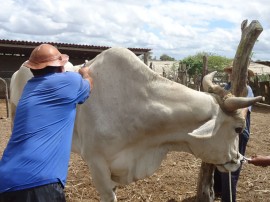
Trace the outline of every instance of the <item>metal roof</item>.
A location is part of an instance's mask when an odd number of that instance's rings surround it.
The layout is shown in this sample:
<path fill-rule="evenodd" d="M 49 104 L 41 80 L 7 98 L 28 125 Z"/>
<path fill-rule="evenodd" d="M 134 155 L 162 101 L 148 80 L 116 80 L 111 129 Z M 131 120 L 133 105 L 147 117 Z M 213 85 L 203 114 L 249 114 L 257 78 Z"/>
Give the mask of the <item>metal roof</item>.
<path fill-rule="evenodd" d="M 266 65 L 255 62 L 251 62 L 248 68 L 254 72 L 255 74 L 260 75 L 266 74 L 270 74 L 270 67 Z"/>
<path fill-rule="evenodd" d="M 81 58 L 85 59 L 89 58 L 93 58 L 101 52 L 105 50 L 110 48 L 111 47 L 103 46 L 86 45 L 72 44 L 65 43 L 47 42 L 40 42 L 24 41 L 10 40 L 0 39 L 0 55 L 5 55 L 9 54 L 14 55 L 22 55 L 28 57 L 29 57 L 33 49 L 37 46 L 43 43 L 47 43 L 53 45 L 57 47 L 61 53 L 64 53 L 74 58 Z M 137 56 L 141 55 L 150 51 L 152 49 L 140 48 L 127 48 L 136 54 Z"/>

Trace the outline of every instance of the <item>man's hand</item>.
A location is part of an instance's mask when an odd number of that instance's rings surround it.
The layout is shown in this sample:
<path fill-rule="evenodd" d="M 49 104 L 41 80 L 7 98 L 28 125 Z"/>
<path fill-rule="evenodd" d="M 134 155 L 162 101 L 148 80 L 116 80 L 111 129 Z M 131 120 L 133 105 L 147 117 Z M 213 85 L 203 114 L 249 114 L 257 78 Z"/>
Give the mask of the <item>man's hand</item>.
<path fill-rule="evenodd" d="M 247 160 L 249 161 L 247 162 L 256 166 L 261 166 L 263 167 L 270 166 L 270 156 L 254 155 L 251 160 Z"/>
<path fill-rule="evenodd" d="M 93 80 L 91 76 L 91 72 L 89 68 L 90 67 L 83 67 L 79 69 L 79 72 L 85 80 L 87 80 L 90 84 L 90 90 L 94 89 L 93 88 Z"/>

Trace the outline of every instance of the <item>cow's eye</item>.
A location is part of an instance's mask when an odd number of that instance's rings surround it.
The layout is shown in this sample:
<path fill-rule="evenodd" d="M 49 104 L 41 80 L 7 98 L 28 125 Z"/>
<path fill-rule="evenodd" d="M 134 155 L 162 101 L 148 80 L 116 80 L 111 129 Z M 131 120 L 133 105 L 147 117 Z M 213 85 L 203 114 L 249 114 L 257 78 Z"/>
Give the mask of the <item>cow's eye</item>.
<path fill-rule="evenodd" d="M 237 127 L 236 129 L 235 127 L 235 132 L 239 134 L 242 132 L 243 128 L 239 127 Z"/>

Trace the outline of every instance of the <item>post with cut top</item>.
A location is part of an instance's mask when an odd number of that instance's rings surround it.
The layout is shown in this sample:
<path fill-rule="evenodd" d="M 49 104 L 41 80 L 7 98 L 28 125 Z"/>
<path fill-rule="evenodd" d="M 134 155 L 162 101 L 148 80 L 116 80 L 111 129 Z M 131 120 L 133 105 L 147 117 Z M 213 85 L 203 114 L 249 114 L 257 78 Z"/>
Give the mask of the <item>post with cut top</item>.
<path fill-rule="evenodd" d="M 254 45 L 263 29 L 259 21 L 255 20 L 252 21 L 248 27 L 247 24 L 248 20 L 244 20 L 241 25 L 242 34 L 241 39 L 239 44 L 234 58 L 231 83 L 232 85 L 232 93 L 236 96 L 241 96 L 245 97 L 247 92 L 246 79 L 247 78 L 248 66 L 250 62 L 250 58 Z M 202 162 L 197 185 L 197 193 L 196 202 L 213 202 L 215 197 L 213 193 L 213 179 L 215 167 L 214 165 Z"/>
<path fill-rule="evenodd" d="M 244 20 L 241 25 L 242 34 L 240 43 L 239 43 L 236 54 L 234 59 L 232 71 L 232 77 L 231 81 L 232 87 L 232 93 L 236 96 L 244 96 L 244 98 L 247 94 L 246 81 L 248 72 L 248 68 L 251 58 L 250 58 L 254 45 L 257 40 L 257 39 L 263 30 L 263 29 L 259 21 L 255 20 L 252 21 L 248 27 L 247 24 L 248 20 Z"/>
<path fill-rule="evenodd" d="M 9 94 L 8 89 L 8 85 L 6 81 L 2 78 L 0 76 L 0 83 L 2 83 L 4 88 L 4 92 L 5 96 L 4 94 L 6 104 L 6 108 L 7 118 L 9 118 L 9 99 L 8 101 L 9 97 L 8 92 Z"/>
<path fill-rule="evenodd" d="M 208 59 L 206 55 L 204 55 L 203 58 L 203 66 L 201 79 L 200 84 L 200 91 L 206 91 L 203 89 L 202 82 L 203 78 L 207 73 L 208 75 Z"/>
<path fill-rule="evenodd" d="M 150 53 L 149 52 L 145 52 L 147 53 L 144 53 L 144 58 L 143 56 L 144 62 L 147 66 L 148 64 L 148 62 Z"/>

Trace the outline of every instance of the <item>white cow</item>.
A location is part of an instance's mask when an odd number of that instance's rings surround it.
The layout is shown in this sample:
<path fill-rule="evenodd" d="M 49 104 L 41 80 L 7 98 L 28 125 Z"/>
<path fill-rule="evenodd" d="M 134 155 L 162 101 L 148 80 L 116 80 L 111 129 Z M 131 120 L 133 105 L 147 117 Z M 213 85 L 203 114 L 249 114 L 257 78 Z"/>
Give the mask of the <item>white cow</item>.
<path fill-rule="evenodd" d="M 220 171 L 235 171 L 240 165 L 240 161 L 243 157 L 239 154 L 237 144 L 238 130 L 244 128 L 245 122 L 239 109 L 250 105 L 262 99 L 259 97 L 251 99 L 230 97 L 221 87 L 213 85 L 211 81 L 214 73 L 204 77 L 204 89 L 210 89 L 211 93 L 199 92 L 161 77 L 150 69 L 129 50 L 122 48 L 112 48 L 103 52 L 85 65 L 90 68 L 94 83 L 94 87 L 90 97 L 84 104 L 78 107 L 73 137 L 73 150 L 79 153 L 90 167 L 94 183 L 103 201 L 117 201 L 113 189 L 119 184 L 128 184 L 132 182 L 152 175 L 159 166 L 169 151 L 181 151 L 188 152 L 208 163 L 216 164 Z M 30 70 L 21 67 L 12 79 L 11 86 L 11 103 L 16 107 L 18 100 L 13 98 L 13 94 L 20 95 L 22 86 L 18 82 L 25 82 L 29 78 L 24 78 L 25 72 Z"/>

